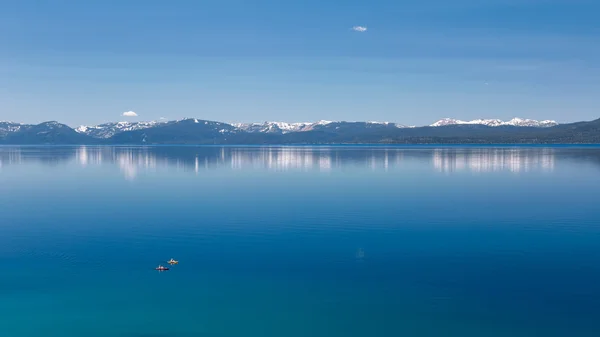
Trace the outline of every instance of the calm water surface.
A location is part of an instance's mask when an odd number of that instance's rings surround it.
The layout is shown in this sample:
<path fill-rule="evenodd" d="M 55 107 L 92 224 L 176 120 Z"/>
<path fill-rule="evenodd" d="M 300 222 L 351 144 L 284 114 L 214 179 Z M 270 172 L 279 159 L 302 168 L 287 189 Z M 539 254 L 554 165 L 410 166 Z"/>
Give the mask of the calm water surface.
<path fill-rule="evenodd" d="M 600 336 L 600 148 L 468 148 L 302 147 L 295 148 L 229 147 L 0 147 L 0 320 L 2 337 L 214 337 L 281 337 L 516 336 Z M 181 261 L 169 271 L 160 273 L 153 268 L 172 257 Z"/>

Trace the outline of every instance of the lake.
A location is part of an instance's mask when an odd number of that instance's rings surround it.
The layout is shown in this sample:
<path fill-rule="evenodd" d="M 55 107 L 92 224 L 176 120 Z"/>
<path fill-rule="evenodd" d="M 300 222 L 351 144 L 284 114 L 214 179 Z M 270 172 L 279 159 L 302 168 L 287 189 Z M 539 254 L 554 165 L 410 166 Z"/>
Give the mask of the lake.
<path fill-rule="evenodd" d="M 0 147 L 0 320 L 4 337 L 246 337 L 353 337 L 444 336 L 469 337 L 498 336 L 600 336 L 600 147 L 386 147 L 382 146 L 292 147 L 156 147 Z M 163 273 L 153 269 L 171 258 L 181 261 Z"/>

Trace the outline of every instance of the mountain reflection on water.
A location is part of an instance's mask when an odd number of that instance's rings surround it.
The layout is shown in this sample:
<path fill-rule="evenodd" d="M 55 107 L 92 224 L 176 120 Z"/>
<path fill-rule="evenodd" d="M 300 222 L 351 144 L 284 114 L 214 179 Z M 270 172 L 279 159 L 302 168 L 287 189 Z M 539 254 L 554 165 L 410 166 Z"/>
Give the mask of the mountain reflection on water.
<path fill-rule="evenodd" d="M 600 148 L 548 147 L 447 147 L 443 148 L 423 147 L 369 147 L 363 146 L 303 147 L 221 147 L 166 146 L 150 147 L 99 147 L 82 146 L 78 147 L 0 147 L 0 168 L 10 165 L 31 162 L 36 162 L 48 165 L 61 165 L 67 163 L 75 163 L 84 167 L 105 164 L 118 165 L 127 178 L 134 178 L 140 171 L 166 168 L 192 172 L 221 168 L 238 169 L 262 169 L 278 171 L 305 170 L 329 171 L 353 166 L 376 170 L 387 170 L 416 162 L 429 162 L 434 170 L 447 173 L 463 171 L 476 172 L 506 171 L 513 172 L 542 171 L 553 171 L 556 161 L 564 159 L 600 164 Z"/>

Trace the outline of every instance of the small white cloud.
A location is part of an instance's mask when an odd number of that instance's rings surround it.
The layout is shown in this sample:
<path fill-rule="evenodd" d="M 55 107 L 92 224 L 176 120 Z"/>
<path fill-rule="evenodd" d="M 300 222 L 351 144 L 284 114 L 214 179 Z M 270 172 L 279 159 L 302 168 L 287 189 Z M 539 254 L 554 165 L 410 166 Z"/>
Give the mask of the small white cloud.
<path fill-rule="evenodd" d="M 122 116 L 127 117 L 136 117 L 139 115 L 133 111 L 126 111 L 128 112 L 123 112 Z"/>
<path fill-rule="evenodd" d="M 361 32 L 365 32 L 367 31 L 367 27 L 363 26 L 355 26 L 351 29 L 354 31 L 359 32 L 363 33 Z"/>
<path fill-rule="evenodd" d="M 162 120 L 166 120 L 166 118 L 165 117 L 161 117 L 158 119 Z"/>

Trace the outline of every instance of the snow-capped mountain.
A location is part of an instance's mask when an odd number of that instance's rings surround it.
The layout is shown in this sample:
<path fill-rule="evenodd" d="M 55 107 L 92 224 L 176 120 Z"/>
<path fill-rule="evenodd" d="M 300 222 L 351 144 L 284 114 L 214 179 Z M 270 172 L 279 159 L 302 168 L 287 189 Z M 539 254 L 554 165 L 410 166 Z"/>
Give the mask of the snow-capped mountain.
<path fill-rule="evenodd" d="M 318 129 L 326 131 L 351 126 L 361 128 L 391 127 L 402 128 L 407 127 L 403 125 L 389 122 L 378 122 L 374 121 L 366 122 L 338 122 L 323 120 L 315 122 L 277 122 L 249 123 L 232 123 L 228 124 L 201 120 L 193 118 L 186 118 L 174 121 L 169 121 L 163 120 L 159 121 L 139 122 L 118 122 L 106 123 L 94 126 L 80 126 L 74 129 L 78 133 L 90 136 L 99 139 L 108 139 L 123 132 L 150 129 L 159 126 L 170 125 L 183 122 L 195 123 L 216 123 L 221 126 L 225 125 L 229 127 L 221 127 L 221 133 L 239 132 L 258 133 L 287 134 L 287 133 L 311 131 Z"/>
<path fill-rule="evenodd" d="M 508 121 L 503 121 L 499 119 L 479 119 L 468 121 L 464 121 L 456 119 L 448 118 L 444 118 L 430 125 L 431 127 L 435 127 L 453 125 L 483 125 L 492 127 L 501 126 L 533 127 L 549 127 L 558 125 L 557 121 L 549 120 L 545 120 L 539 121 L 531 119 L 515 118 Z"/>
<path fill-rule="evenodd" d="M 0 140 L 8 144 L 17 144 L 21 145 L 28 144 L 89 144 L 87 136 L 76 132 L 76 131 L 67 125 L 54 121 L 50 121 L 34 125 L 28 125 L 22 124 L 18 127 L 13 127 L 10 132 L 1 137 Z"/>
<path fill-rule="evenodd" d="M 257 132 L 262 133 L 285 133 L 302 131 L 313 123 L 298 123 L 276 122 L 264 122 L 262 123 L 232 123 L 231 125 L 239 129 L 244 131 L 253 133 Z"/>
<path fill-rule="evenodd" d="M 22 127 L 26 126 L 23 124 L 6 121 L 0 121 L 0 137 L 3 137 L 10 133 L 20 131 Z"/>
<path fill-rule="evenodd" d="M 148 122 L 116 122 L 106 123 L 94 126 L 80 126 L 75 129 L 78 133 L 86 134 L 95 138 L 109 138 L 120 132 L 130 131 L 144 129 L 153 127 L 164 122 L 150 121 Z"/>
<path fill-rule="evenodd" d="M 293 123 L 285 122 L 274 122 L 252 123 L 233 123 L 232 125 L 241 130 L 252 133 L 275 133 L 284 134 L 294 132 L 300 132 L 311 131 L 320 127 L 331 126 L 329 125 L 339 128 L 339 124 L 348 123 L 361 123 L 367 126 L 371 125 L 394 126 L 400 128 L 407 127 L 403 125 L 389 122 L 378 122 L 374 121 L 364 122 L 338 122 L 323 120 L 316 122 L 297 122 Z"/>
<path fill-rule="evenodd" d="M 416 128 L 392 122 L 380 122 L 376 121 L 360 122 L 332 121 L 322 120 L 315 122 L 278 122 L 268 121 L 260 123 L 236 123 L 226 124 L 233 128 L 223 128 L 224 132 L 237 132 L 283 134 L 318 130 L 330 132 L 347 131 L 350 127 L 353 131 L 364 130 L 372 130 L 376 128 Z M 184 121 L 199 123 L 200 119 L 187 118 L 175 121 L 119 122 L 106 123 L 94 126 L 80 126 L 75 129 L 76 132 L 100 139 L 108 139 L 122 132 L 142 130 Z M 492 127 L 499 126 L 548 127 L 558 125 L 556 121 L 548 120 L 539 121 L 530 119 L 514 118 L 508 121 L 503 121 L 499 119 L 479 119 L 468 121 L 449 118 L 445 118 L 428 126 L 435 127 L 453 125 L 483 125 Z M 15 123 L 0 123 L 0 135 L 19 130 L 22 125 Z M 206 120 L 201 122 L 208 123 Z"/>
<path fill-rule="evenodd" d="M 297 132 L 308 131 L 313 130 L 315 126 L 324 125 L 330 124 L 334 122 L 322 120 L 317 122 L 295 122 L 291 123 L 287 122 L 269 122 L 269 121 L 261 123 L 232 123 L 233 126 L 239 129 L 247 132 L 256 133 L 279 133 L 283 134 L 293 132 Z"/>
<path fill-rule="evenodd" d="M 22 124 L 10 122 L 0 122 L 0 144 L 22 145 L 28 144 L 112 145 L 135 144 L 191 144 L 200 145 L 207 144 L 252 145 L 269 144 L 407 144 L 439 143 L 448 142 L 456 144 L 468 143 L 479 144 L 518 143 L 537 144 L 587 143 L 592 144 L 600 144 L 600 119 L 559 125 L 554 121 L 547 120 L 539 121 L 528 119 L 516 118 L 506 121 L 495 119 L 483 119 L 468 121 L 452 119 L 443 119 L 429 126 L 420 126 L 414 127 L 388 122 L 325 121 L 300 123 L 273 122 L 242 124 L 232 124 L 193 118 L 188 118 L 176 121 L 107 123 L 91 127 L 85 126 L 74 129 L 67 125 L 56 122 L 46 122 L 38 124 Z M 453 125 L 465 125 L 470 127 L 450 127 Z"/>
<path fill-rule="evenodd" d="M 32 124 L 24 124 L 12 122 L 0 122 L 0 138 L 4 138 L 13 135 L 17 134 L 30 132 L 39 135 L 45 135 L 55 133 L 67 133 L 74 130 L 64 124 L 54 121 L 48 121 L 36 125 Z"/>

